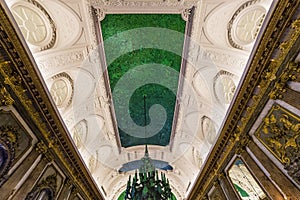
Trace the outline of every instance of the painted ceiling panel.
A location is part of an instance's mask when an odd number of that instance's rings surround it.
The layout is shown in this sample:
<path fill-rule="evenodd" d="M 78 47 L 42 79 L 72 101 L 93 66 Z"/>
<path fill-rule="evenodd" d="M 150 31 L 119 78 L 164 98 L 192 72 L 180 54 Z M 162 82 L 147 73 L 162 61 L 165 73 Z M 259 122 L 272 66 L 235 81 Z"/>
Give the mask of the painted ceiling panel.
<path fill-rule="evenodd" d="M 115 108 L 119 134 L 122 146 L 127 147 L 145 144 L 149 144 L 165 146 L 169 144 L 174 112 L 181 62 L 181 56 L 184 39 L 185 25 L 186 23 L 179 14 L 108 14 L 101 23 L 102 34 L 104 43 L 104 48 L 106 55 L 107 70 Z M 146 96 L 146 123 L 147 129 L 140 129 L 145 125 L 144 108 L 144 96 Z M 155 34 L 149 34 L 149 27 L 154 28 Z M 167 48 L 168 44 L 173 44 L 171 50 Z M 170 30 L 170 35 L 164 34 Z M 150 41 L 150 45 L 144 41 Z M 175 31 L 175 37 L 172 36 Z"/>

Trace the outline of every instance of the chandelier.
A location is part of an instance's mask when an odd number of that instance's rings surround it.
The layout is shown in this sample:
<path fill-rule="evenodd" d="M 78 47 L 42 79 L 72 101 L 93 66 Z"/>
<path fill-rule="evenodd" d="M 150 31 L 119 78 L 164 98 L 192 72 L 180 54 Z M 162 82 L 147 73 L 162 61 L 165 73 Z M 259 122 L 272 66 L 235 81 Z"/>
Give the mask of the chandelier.
<path fill-rule="evenodd" d="M 171 191 L 169 181 L 166 177 L 164 173 L 161 172 L 160 177 L 157 170 L 155 170 L 155 166 L 152 163 L 148 153 L 148 149 L 146 145 L 144 158 L 143 156 L 142 160 L 143 164 L 139 169 L 139 174 L 136 170 L 132 180 L 130 174 L 127 184 L 124 200 L 176 200 Z"/>
<path fill-rule="evenodd" d="M 164 173 L 160 172 L 160 176 L 155 166 L 152 161 L 152 160 L 149 156 L 147 144 L 146 144 L 144 157 L 141 160 L 142 162 L 138 170 L 138 174 L 136 170 L 132 179 L 130 174 L 127 184 L 124 200 L 176 200 L 175 196 L 172 194 L 171 189 L 169 182 Z M 146 126 L 146 98 L 144 95 L 144 106 L 145 128 Z M 146 127 L 145 132 L 146 134 Z"/>

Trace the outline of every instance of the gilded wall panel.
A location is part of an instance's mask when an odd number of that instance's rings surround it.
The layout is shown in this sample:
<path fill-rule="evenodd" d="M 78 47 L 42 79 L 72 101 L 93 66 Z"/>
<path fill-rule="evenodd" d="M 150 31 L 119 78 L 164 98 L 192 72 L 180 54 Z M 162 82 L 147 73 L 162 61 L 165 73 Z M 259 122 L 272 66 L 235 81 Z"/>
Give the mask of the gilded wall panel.
<path fill-rule="evenodd" d="M 212 189 L 208 196 L 209 200 L 226 200 L 226 199 L 222 194 L 220 190 L 220 188 L 216 187 L 218 188 L 214 188 L 213 191 Z"/>
<path fill-rule="evenodd" d="M 59 194 L 59 192 L 63 184 L 63 180 L 64 178 L 60 173 L 56 166 L 53 164 L 49 164 L 45 169 L 39 178 L 34 185 L 30 192 L 27 194 L 26 199 L 44 199 L 42 198 L 49 199 L 55 199 Z"/>
<path fill-rule="evenodd" d="M 300 170 L 299 166 L 296 170 L 294 166 L 296 163 L 296 167 L 300 156 L 300 117 L 294 113 L 290 111 L 276 103 L 271 107 L 271 108 L 266 116 L 254 134 L 265 147 L 283 164 L 285 168 L 288 172 L 291 177 L 300 185 L 300 174 L 295 172 Z"/>
<path fill-rule="evenodd" d="M 8 174 L 10 169 L 17 165 L 18 161 L 24 159 L 26 155 L 25 154 L 29 151 L 32 146 L 32 143 L 34 139 L 28 132 L 24 127 L 16 115 L 12 110 L 8 110 L 0 109 L 0 152 L 1 156 L 0 163 L 0 186 L 5 180 L 4 175 Z"/>
<path fill-rule="evenodd" d="M 14 163 L 16 162 L 18 158 L 22 156 L 25 152 L 27 150 L 30 148 L 32 140 L 32 138 L 27 132 L 23 126 L 21 125 L 16 117 L 11 111 L 7 111 L 1 110 L 0 113 L 0 127 L 11 127 L 15 129 L 15 131 L 14 133 L 16 137 L 16 143 L 15 158 Z"/>

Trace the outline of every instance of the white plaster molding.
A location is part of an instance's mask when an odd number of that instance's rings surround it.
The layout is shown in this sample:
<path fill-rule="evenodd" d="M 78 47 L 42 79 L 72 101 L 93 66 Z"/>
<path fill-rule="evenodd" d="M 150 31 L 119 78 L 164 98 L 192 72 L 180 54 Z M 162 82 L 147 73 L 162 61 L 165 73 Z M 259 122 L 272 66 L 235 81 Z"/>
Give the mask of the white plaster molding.
<path fill-rule="evenodd" d="M 89 4 L 94 7 L 97 8 L 101 8 L 106 13 L 180 13 L 184 10 L 193 6 L 197 3 L 197 1 L 191 0 L 187 0 L 177 1 L 173 0 L 163 1 L 154 1 L 156 0 L 149 1 L 139 0 L 135 1 L 127 0 L 112 0 L 108 1 L 102 0 L 101 1 L 95 0 L 88 0 Z"/>
<path fill-rule="evenodd" d="M 42 4 L 41 4 L 34 0 L 29 0 L 27 1 L 11 1 L 10 7 L 18 25 L 19 26 L 24 37 L 28 43 L 30 48 L 34 52 L 41 51 L 49 49 L 53 47 L 57 39 L 57 34 L 56 25 L 54 21 Z"/>

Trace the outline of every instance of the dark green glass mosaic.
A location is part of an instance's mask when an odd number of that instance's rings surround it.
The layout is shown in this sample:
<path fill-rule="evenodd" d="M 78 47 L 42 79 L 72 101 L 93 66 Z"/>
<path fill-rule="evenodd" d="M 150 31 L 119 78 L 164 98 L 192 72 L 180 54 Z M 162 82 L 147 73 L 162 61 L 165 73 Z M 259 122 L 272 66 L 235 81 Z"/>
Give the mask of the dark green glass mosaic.
<path fill-rule="evenodd" d="M 180 68 L 181 64 L 181 56 L 184 39 L 185 26 L 186 24 L 179 14 L 108 14 L 101 23 L 102 34 L 104 42 L 104 48 L 106 55 L 106 59 L 112 55 L 120 55 L 108 62 L 108 72 L 111 89 L 114 95 L 114 91 L 119 89 L 115 86 L 124 74 L 138 66 L 146 64 L 161 64 L 169 67 L 178 72 L 178 76 L 171 76 L 163 80 L 163 84 L 146 84 L 137 89 L 131 96 L 128 111 L 133 121 L 140 126 L 144 126 L 144 109 L 143 96 L 147 95 L 147 119 L 146 124 L 150 124 L 148 109 L 155 104 L 159 104 L 163 106 L 167 113 L 167 120 L 160 132 L 149 138 L 140 138 L 134 137 L 119 128 L 119 132 L 122 146 L 127 147 L 138 145 L 149 144 L 165 146 L 169 145 L 176 99 L 176 94 L 166 87 L 167 82 L 172 83 L 177 89 Z M 129 43 L 131 45 L 138 40 L 135 39 L 146 37 L 142 31 L 133 31 L 134 35 L 121 34 L 134 28 L 153 27 L 175 31 L 180 33 L 178 37 L 173 37 L 163 38 L 162 43 L 172 43 L 172 52 L 162 48 L 145 48 L 145 45 L 140 48 L 135 48 L 131 51 L 124 51 Z M 119 93 L 124 93 L 129 92 L 123 88 Z M 117 122 L 122 119 L 122 116 L 117 116 Z M 106 45 L 109 39 L 111 45 Z M 113 95 L 113 101 L 117 98 Z M 115 106 L 115 110 L 120 108 Z M 134 79 L 134 76 L 130 78 Z M 113 46 L 117 44 L 118 46 Z"/>

